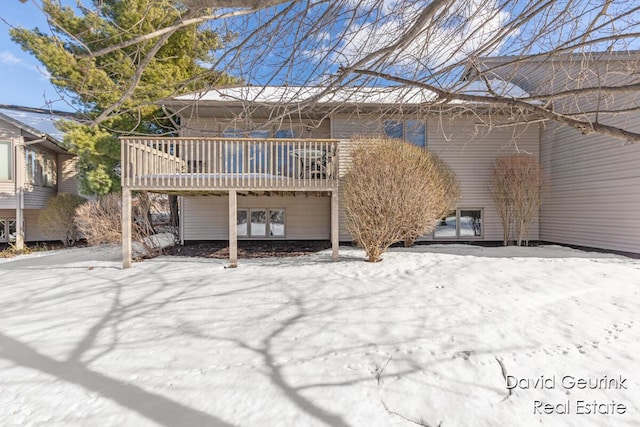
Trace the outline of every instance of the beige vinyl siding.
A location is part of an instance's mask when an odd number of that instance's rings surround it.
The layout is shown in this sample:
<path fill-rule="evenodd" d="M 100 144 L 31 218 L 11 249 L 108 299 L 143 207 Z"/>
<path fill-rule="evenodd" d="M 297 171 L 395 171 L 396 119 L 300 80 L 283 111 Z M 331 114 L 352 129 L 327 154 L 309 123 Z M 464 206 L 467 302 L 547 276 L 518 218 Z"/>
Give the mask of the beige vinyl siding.
<path fill-rule="evenodd" d="M 16 205 L 15 183 L 10 181 L 0 181 L 0 209 L 15 209 Z"/>
<path fill-rule="evenodd" d="M 553 124 L 542 131 L 541 152 L 541 161 L 548 177 L 549 187 L 543 202 L 540 230 L 542 240 L 561 243 L 640 253 L 640 222 L 637 215 L 640 209 L 640 144 L 624 145 L 621 141 L 601 135 L 586 136 L 574 130 Z M 608 122 L 614 124 L 630 118 L 620 116 Z M 640 127 L 640 117 L 635 128 L 636 132 Z"/>
<path fill-rule="evenodd" d="M 32 209 L 25 209 L 24 212 L 25 237 L 25 241 L 29 242 L 36 241 L 56 240 L 46 236 L 42 232 L 39 226 L 38 221 L 40 210 Z M 16 209 L 0 209 L 0 218 L 16 219 Z"/>
<path fill-rule="evenodd" d="M 41 210 L 37 209 L 25 209 L 24 212 L 26 234 L 25 235 L 25 241 L 36 241 L 57 240 L 50 237 L 46 237 L 42 232 L 39 226 L 38 221 Z"/>
<path fill-rule="evenodd" d="M 12 124 L 0 119 L 0 140 L 6 140 L 21 137 L 22 133 L 21 129 Z"/>
<path fill-rule="evenodd" d="M 539 130 L 537 125 L 488 129 L 482 126 L 476 126 L 473 120 L 463 118 L 443 119 L 432 117 L 427 120 L 427 148 L 436 153 L 454 169 L 460 182 L 462 196 L 458 204 L 459 209 L 483 209 L 483 240 L 502 240 L 502 228 L 490 194 L 490 169 L 496 157 L 521 151 L 539 157 Z M 345 116 L 333 118 L 332 128 L 334 133 L 333 138 L 348 138 L 353 135 L 382 132 L 383 117 L 366 117 Z M 348 168 L 348 146 L 340 145 L 341 176 Z M 346 241 L 352 238 L 346 229 L 344 211 L 341 206 L 340 226 L 340 241 Z M 529 240 L 538 240 L 538 217 L 531 226 Z M 430 234 L 419 240 L 433 240 Z"/>
<path fill-rule="evenodd" d="M 72 155 L 58 154 L 58 168 L 57 191 L 75 194 L 79 194 L 77 176 L 77 157 Z"/>
<path fill-rule="evenodd" d="M 37 186 L 26 184 L 24 192 L 24 205 L 25 209 L 40 209 L 44 208 L 49 198 L 52 197 L 56 194 L 56 189 L 47 187 Z"/>
<path fill-rule="evenodd" d="M 322 240 L 330 238 L 330 197 L 300 196 L 238 196 L 238 209 L 255 208 L 285 208 L 285 220 L 286 240 Z M 228 240 L 228 196 L 185 196 L 182 200 L 183 240 Z"/>
<path fill-rule="evenodd" d="M 527 60 L 519 62 L 514 62 L 515 58 L 485 58 L 480 66 L 484 69 L 491 69 L 490 76 L 495 76 L 512 82 L 531 94 L 538 94 L 553 93 L 563 90 L 579 87 L 598 86 L 598 82 L 602 85 L 615 85 L 622 79 L 633 78 L 638 58 L 631 55 L 602 52 L 588 56 L 560 56 L 547 60 Z"/>
<path fill-rule="evenodd" d="M 491 181 L 491 167 L 498 156 L 524 152 L 539 158 L 539 129 L 537 125 L 529 126 L 521 126 L 489 129 L 483 126 L 476 126 L 473 120 L 465 119 L 439 120 L 434 118 L 429 120 L 427 127 L 427 148 L 438 154 L 456 173 L 461 187 L 461 198 L 458 203 L 458 208 L 469 209 L 483 209 L 483 240 L 499 241 L 503 239 L 502 226 L 490 193 Z M 530 229 L 529 240 L 539 240 L 538 219 L 536 217 Z"/>

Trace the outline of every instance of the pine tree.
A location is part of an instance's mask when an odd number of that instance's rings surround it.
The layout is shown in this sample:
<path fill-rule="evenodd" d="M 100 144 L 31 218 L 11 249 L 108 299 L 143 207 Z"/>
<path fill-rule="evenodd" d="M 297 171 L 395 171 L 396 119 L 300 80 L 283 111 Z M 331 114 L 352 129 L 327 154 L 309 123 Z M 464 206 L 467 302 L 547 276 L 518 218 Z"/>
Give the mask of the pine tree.
<path fill-rule="evenodd" d="M 156 103 L 163 98 L 235 81 L 231 77 L 206 67 L 211 60 L 213 51 L 220 48 L 229 35 L 222 35 L 205 25 L 183 27 L 129 47 L 121 47 L 99 57 L 91 57 L 91 52 L 119 45 L 124 41 L 164 28 L 185 18 L 189 12 L 176 0 L 93 0 L 91 8 L 62 6 L 57 0 L 43 0 L 43 9 L 51 29 L 50 34 L 36 29 L 15 28 L 11 30 L 11 37 L 26 51 L 34 55 L 47 69 L 52 83 L 66 98 L 70 98 L 85 120 L 82 124 L 75 122 L 67 122 L 61 125 L 66 134 L 64 142 L 70 151 L 77 154 L 81 190 L 88 194 L 104 194 L 118 190 L 120 186 L 119 174 L 120 148 L 117 137 L 124 134 L 170 134 L 175 131 L 175 126 Z"/>

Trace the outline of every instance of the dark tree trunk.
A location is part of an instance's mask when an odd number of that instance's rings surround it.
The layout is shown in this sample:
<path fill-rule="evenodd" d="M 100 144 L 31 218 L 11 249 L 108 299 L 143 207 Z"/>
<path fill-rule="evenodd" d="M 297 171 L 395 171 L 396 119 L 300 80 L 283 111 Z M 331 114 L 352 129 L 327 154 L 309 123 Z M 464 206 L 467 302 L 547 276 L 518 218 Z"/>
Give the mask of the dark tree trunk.
<path fill-rule="evenodd" d="M 169 222 L 171 226 L 178 226 L 179 224 L 178 198 L 177 196 L 173 195 L 169 195 L 168 197 L 170 212 L 170 218 Z"/>

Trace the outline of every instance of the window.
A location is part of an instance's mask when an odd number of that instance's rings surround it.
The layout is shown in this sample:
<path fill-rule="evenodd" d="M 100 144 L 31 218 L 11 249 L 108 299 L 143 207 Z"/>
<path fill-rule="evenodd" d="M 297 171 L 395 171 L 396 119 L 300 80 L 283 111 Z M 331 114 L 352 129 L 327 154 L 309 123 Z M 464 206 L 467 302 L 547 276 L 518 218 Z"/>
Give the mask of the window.
<path fill-rule="evenodd" d="M 457 220 L 456 213 L 457 212 L 453 211 L 441 218 L 438 222 L 434 231 L 434 238 L 456 238 L 457 228 Z"/>
<path fill-rule="evenodd" d="M 264 144 L 256 144 L 246 141 L 235 144 L 225 145 L 225 173 L 263 173 L 268 170 L 268 166 L 270 163 L 270 154 L 267 148 Z M 264 130 L 255 130 L 251 131 L 241 130 L 230 130 L 223 131 L 223 137 L 228 138 L 249 138 L 266 139 L 270 137 L 270 131 Z"/>
<path fill-rule="evenodd" d="M 267 171 L 270 163 L 270 153 L 269 148 L 265 145 L 260 143 L 256 144 L 249 144 L 249 173 L 263 173 Z M 249 134 L 250 138 L 256 138 L 265 139 L 269 138 L 269 132 L 262 130 L 260 131 L 251 131 Z"/>
<path fill-rule="evenodd" d="M 251 217 L 250 232 L 252 237 L 263 237 L 267 235 L 266 231 L 267 229 L 267 223 L 266 210 L 262 209 L 251 209 L 250 214 L 251 212 L 250 219 Z"/>
<path fill-rule="evenodd" d="M 296 162 L 292 154 L 295 148 L 295 144 L 289 144 L 281 142 L 278 142 L 274 151 L 278 163 L 277 166 L 277 174 L 285 176 L 293 176 Z M 291 129 L 280 129 L 274 132 L 274 138 L 279 139 L 292 139 L 296 138 L 296 132 Z M 298 132 L 299 136 L 302 132 Z"/>
<path fill-rule="evenodd" d="M 248 237 L 248 210 L 237 210 L 237 236 L 242 237 Z"/>
<path fill-rule="evenodd" d="M 459 210 L 459 238 L 474 238 L 481 237 L 482 235 L 481 210 Z"/>
<path fill-rule="evenodd" d="M 25 150 L 26 160 L 26 182 L 33 185 L 39 186 L 54 187 L 57 183 L 57 168 L 56 155 L 47 151 L 36 148 L 29 148 Z"/>
<path fill-rule="evenodd" d="M 0 141 L 0 181 L 7 181 L 12 180 L 12 146 L 11 142 L 5 141 Z"/>
<path fill-rule="evenodd" d="M 402 121 L 384 121 L 384 130 L 385 134 L 393 138 L 403 139 L 416 145 L 424 148 L 426 145 L 426 125 L 422 122 L 418 120 L 406 120 Z"/>
<path fill-rule="evenodd" d="M 14 219 L 10 219 L 8 220 L 7 221 L 7 227 L 9 241 L 14 242 L 16 241 L 17 231 L 17 221 Z M 23 226 L 23 230 L 22 233 L 25 233 L 24 228 Z"/>
<path fill-rule="evenodd" d="M 43 172 L 43 186 L 54 187 L 57 183 L 57 175 L 56 171 L 57 167 L 55 156 L 54 154 L 47 152 L 43 152 L 44 171 Z"/>
<path fill-rule="evenodd" d="M 453 211 L 441 218 L 436 226 L 434 230 L 434 239 L 473 239 L 482 238 L 482 209 L 458 209 L 457 211 Z"/>
<path fill-rule="evenodd" d="M 285 213 L 284 209 L 270 209 L 269 212 L 269 224 L 270 236 L 277 237 L 285 237 Z"/>
<path fill-rule="evenodd" d="M 278 139 L 291 139 L 295 138 L 293 130 L 287 129 L 280 129 L 275 132 L 274 137 Z"/>
<path fill-rule="evenodd" d="M 285 209 L 280 209 L 250 208 L 252 209 L 239 209 L 237 212 L 237 233 L 238 237 L 285 237 Z"/>
<path fill-rule="evenodd" d="M 5 218 L 0 220 L 0 242 L 15 242 L 16 238 L 17 229 L 16 228 L 17 221 L 14 219 Z M 23 233 L 25 233 L 23 225 Z"/>

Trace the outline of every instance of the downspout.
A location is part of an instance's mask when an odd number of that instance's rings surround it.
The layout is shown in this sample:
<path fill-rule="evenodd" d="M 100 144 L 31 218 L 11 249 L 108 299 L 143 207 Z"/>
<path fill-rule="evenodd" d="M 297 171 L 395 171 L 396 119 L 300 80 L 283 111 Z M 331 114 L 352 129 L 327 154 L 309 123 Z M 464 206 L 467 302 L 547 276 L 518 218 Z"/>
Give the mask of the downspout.
<path fill-rule="evenodd" d="M 24 147 L 45 141 L 48 139 L 43 135 L 39 135 L 42 136 L 38 139 L 25 142 L 24 137 L 21 136 L 15 144 L 15 183 L 16 205 L 16 239 L 15 246 L 16 250 L 20 251 L 24 249 L 25 234 L 23 225 L 24 223 L 24 194 L 25 172 L 26 159 Z"/>

